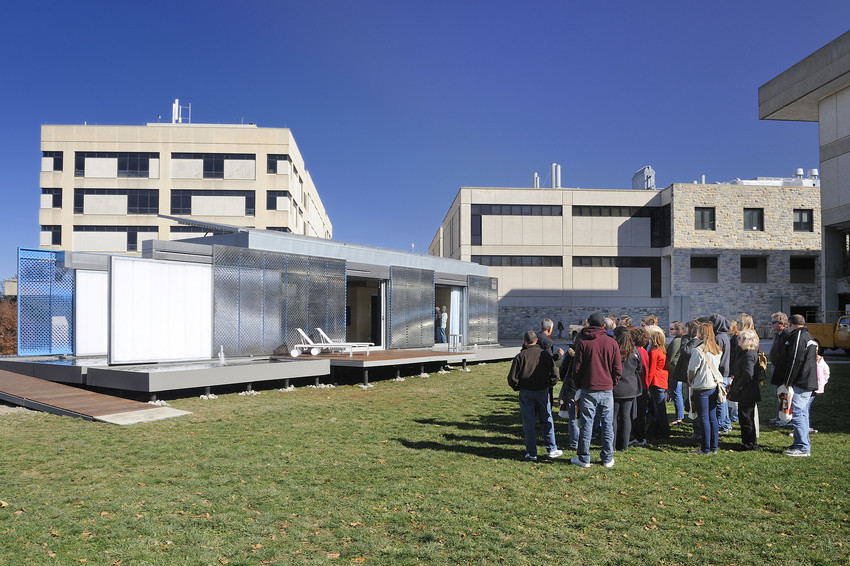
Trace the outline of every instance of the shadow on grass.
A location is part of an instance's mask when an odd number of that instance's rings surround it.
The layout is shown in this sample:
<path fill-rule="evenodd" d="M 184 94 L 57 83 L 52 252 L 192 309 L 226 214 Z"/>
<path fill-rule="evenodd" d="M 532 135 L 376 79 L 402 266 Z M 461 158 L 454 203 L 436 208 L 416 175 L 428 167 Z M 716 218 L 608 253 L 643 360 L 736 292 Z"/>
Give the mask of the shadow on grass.
<path fill-rule="evenodd" d="M 516 394 L 491 394 L 487 396 L 492 411 L 476 415 L 471 415 L 465 420 L 451 421 L 432 418 L 414 420 L 416 424 L 444 427 L 450 429 L 441 434 L 445 442 L 425 441 L 418 441 L 402 438 L 394 439 L 404 446 L 416 450 L 432 450 L 444 452 L 454 452 L 495 459 L 522 460 L 525 452 L 520 411 Z M 560 439 L 565 438 L 565 434 L 559 432 L 559 423 L 555 418 L 556 438 Z M 459 434 L 451 430 L 469 432 L 469 434 Z M 540 462 L 547 462 L 547 458 L 541 458 Z M 481 431 L 474 435 L 473 431 Z"/>

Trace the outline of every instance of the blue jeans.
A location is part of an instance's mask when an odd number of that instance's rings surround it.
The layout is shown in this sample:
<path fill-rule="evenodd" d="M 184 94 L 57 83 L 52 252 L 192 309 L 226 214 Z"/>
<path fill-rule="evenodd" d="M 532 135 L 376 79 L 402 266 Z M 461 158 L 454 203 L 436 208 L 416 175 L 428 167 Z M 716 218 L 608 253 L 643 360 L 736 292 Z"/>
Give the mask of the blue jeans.
<path fill-rule="evenodd" d="M 792 407 L 792 422 L 794 439 L 793 448 L 806 452 L 810 452 L 811 448 L 809 434 L 809 408 L 812 391 L 808 390 L 804 390 L 796 386 L 792 386 L 793 391 L 793 395 L 791 403 Z"/>
<path fill-rule="evenodd" d="M 728 402 L 726 402 L 717 405 L 717 417 L 719 429 L 726 430 L 730 430 L 732 427 L 731 421 L 729 413 Z M 728 377 L 723 377 L 723 383 L 728 393 L 730 381 Z"/>
<path fill-rule="evenodd" d="M 569 413 L 569 448 L 572 450 L 576 450 L 578 446 L 579 434 L 580 433 L 579 426 L 579 421 L 576 417 L 576 409 L 575 411 L 576 404 L 574 395 L 570 395 L 566 400 L 566 406 Z"/>
<path fill-rule="evenodd" d="M 682 420 L 684 417 L 684 405 L 682 389 L 682 382 L 676 382 L 676 385 L 670 389 L 671 395 L 675 410 L 675 420 Z"/>
<path fill-rule="evenodd" d="M 694 390 L 694 396 L 696 403 L 696 411 L 701 422 L 703 432 L 701 442 L 701 450 L 705 453 L 716 452 L 718 448 L 719 438 L 719 431 L 717 415 L 717 387 L 712 389 L 698 390 Z"/>
<path fill-rule="evenodd" d="M 600 412 L 601 422 L 601 442 L 602 446 L 600 454 L 603 463 L 609 462 L 613 457 L 614 448 L 613 421 L 613 408 L 614 404 L 613 391 L 593 391 L 583 390 L 579 399 L 580 415 L 580 433 L 577 451 L 577 456 L 580 461 L 586 463 L 590 463 L 590 445 L 593 426 L 596 414 Z"/>
<path fill-rule="evenodd" d="M 554 431 L 554 423 L 552 415 L 548 389 L 538 390 L 530 390 L 520 389 L 519 394 L 519 401 L 522 418 L 522 424 L 527 454 L 537 457 L 537 438 L 536 425 L 539 421 L 544 442 L 549 453 L 557 448 Z"/>

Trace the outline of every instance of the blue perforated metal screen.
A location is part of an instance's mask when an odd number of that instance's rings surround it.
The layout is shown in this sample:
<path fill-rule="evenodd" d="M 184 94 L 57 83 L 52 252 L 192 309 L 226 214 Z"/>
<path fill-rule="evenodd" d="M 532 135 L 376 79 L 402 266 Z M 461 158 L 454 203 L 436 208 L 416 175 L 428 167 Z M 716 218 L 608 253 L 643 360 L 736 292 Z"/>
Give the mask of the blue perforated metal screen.
<path fill-rule="evenodd" d="M 469 344 L 490 344 L 498 342 L 498 280 L 494 278 L 468 275 L 468 319 Z"/>
<path fill-rule="evenodd" d="M 30 355 L 73 354 L 73 335 L 74 271 L 57 265 L 63 252 L 20 248 L 18 254 L 18 354 L 23 356 Z"/>
<path fill-rule="evenodd" d="M 391 348 L 404 348 L 433 347 L 434 341 L 435 271 L 391 266 L 388 297 L 389 309 L 389 344 Z"/>
<path fill-rule="evenodd" d="M 214 301 L 215 309 L 214 352 L 222 345 L 226 355 L 235 356 L 268 354 L 284 343 L 290 346 L 302 342 L 295 328 L 300 328 L 317 339 L 315 328 L 320 327 L 334 340 L 345 340 L 346 261 L 216 245 L 214 249 Z"/>

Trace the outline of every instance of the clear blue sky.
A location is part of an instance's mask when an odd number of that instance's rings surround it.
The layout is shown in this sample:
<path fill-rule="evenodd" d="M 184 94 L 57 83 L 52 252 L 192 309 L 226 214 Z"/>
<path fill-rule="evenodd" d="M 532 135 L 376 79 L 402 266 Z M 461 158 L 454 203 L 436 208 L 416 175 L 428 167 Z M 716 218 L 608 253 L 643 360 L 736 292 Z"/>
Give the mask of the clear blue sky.
<path fill-rule="evenodd" d="M 12 2 L 4 7 L 0 36 L 4 64 L 0 100 L 6 115 L 0 129 L 0 157 L 3 211 L 0 233 L 0 279 L 15 275 L 16 247 L 37 247 L 41 124 L 142 124 L 169 117 L 174 97 L 191 104 L 193 123 L 253 122 L 262 127 L 290 127 L 332 221 L 336 240 L 425 252 L 460 186 L 530 186 L 533 170 L 546 182 L 551 161 L 561 163 L 563 187 L 629 188 L 633 173 L 647 163 L 656 170 L 658 187 L 706 176 L 709 182 L 760 176 L 790 176 L 795 168 L 818 168 L 817 124 L 757 120 L 757 87 L 849 29 L 850 1 L 631 1 L 615 2 L 394 1 L 82 2 Z"/>

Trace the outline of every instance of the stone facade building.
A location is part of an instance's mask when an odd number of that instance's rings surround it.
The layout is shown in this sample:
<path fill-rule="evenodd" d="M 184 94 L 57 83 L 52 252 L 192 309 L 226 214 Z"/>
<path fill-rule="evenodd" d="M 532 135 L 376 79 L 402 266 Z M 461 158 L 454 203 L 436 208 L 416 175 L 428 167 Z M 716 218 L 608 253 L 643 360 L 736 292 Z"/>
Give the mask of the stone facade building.
<path fill-rule="evenodd" d="M 545 316 L 568 325 L 579 324 L 593 311 L 632 316 L 635 321 L 654 313 L 664 323 L 718 313 L 735 320 L 742 311 L 753 315 L 763 334 L 767 332 L 770 313 L 780 310 L 815 316 L 819 304 L 820 242 L 819 182 L 813 170 L 808 178 L 763 178 L 719 184 L 674 184 L 660 191 L 551 188 L 461 188 L 429 248 L 429 254 L 487 264 L 489 275 L 499 280 L 499 337 L 516 338 L 528 329 L 537 329 Z"/>

